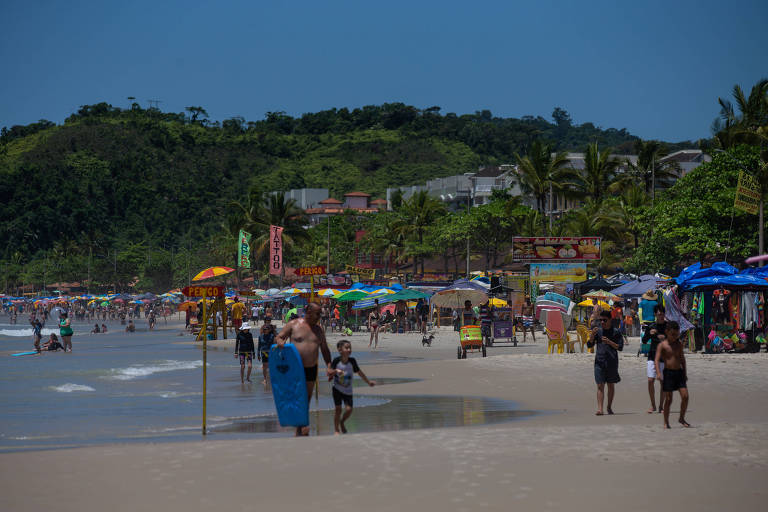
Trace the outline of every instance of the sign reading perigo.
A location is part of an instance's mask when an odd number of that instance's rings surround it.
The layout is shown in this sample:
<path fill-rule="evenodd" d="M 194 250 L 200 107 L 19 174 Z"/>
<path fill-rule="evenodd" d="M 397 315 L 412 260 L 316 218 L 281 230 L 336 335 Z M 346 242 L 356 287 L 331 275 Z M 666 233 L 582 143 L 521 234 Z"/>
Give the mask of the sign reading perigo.
<path fill-rule="evenodd" d="M 601 237 L 513 237 L 513 261 L 593 261 L 601 259 Z"/>

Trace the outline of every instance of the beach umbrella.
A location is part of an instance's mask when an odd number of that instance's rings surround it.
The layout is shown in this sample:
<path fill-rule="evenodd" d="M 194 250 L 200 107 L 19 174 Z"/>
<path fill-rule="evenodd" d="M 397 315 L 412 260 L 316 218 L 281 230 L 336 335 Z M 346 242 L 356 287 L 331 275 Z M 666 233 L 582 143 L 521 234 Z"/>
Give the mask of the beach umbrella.
<path fill-rule="evenodd" d="M 280 295 L 284 296 L 295 295 L 308 292 L 306 291 L 308 290 L 294 287 L 290 287 L 284 289 L 280 291 Z"/>
<path fill-rule="evenodd" d="M 147 292 L 136 296 L 136 299 L 142 300 L 147 299 L 151 300 L 155 300 L 157 297 L 156 295 L 150 292 Z"/>
<path fill-rule="evenodd" d="M 197 303 L 190 301 L 186 301 L 179 305 L 178 310 L 179 311 L 185 311 L 187 310 L 196 311 L 197 307 Z"/>
<path fill-rule="evenodd" d="M 104 307 L 104 306 L 108 306 L 110 305 L 109 301 L 102 301 L 100 305 Z"/>
<path fill-rule="evenodd" d="M 589 307 L 593 306 L 592 300 L 591 299 L 587 299 L 577 304 L 579 306 L 585 307 Z M 610 306 L 609 304 L 601 300 L 598 300 L 598 304 L 602 307 L 607 309 L 611 307 Z"/>
<path fill-rule="evenodd" d="M 213 266 L 215 267 L 210 267 L 198 273 L 192 280 L 195 281 L 201 280 L 228 274 L 235 271 L 233 269 L 228 267 L 220 266 Z"/>
<path fill-rule="evenodd" d="M 297 308 L 293 308 L 288 310 L 284 318 L 284 322 L 286 323 L 290 320 L 287 320 L 294 314 L 298 315 Z"/>
<path fill-rule="evenodd" d="M 335 299 L 340 302 L 357 301 L 364 298 L 368 297 L 370 293 L 357 289 L 359 290 L 350 290 L 338 295 Z"/>
<path fill-rule="evenodd" d="M 582 297 L 587 298 L 592 298 L 611 299 L 611 300 L 620 298 L 615 294 L 608 291 L 602 290 L 596 290 L 583 294 Z"/>
<path fill-rule="evenodd" d="M 386 303 L 393 302 L 390 298 L 394 296 L 394 294 L 381 294 L 377 295 L 369 295 L 355 302 L 353 309 L 357 310 L 373 308 L 376 304 L 377 299 L 379 301 L 379 305 L 382 305 Z"/>
<path fill-rule="evenodd" d="M 280 290 L 276 288 L 271 288 L 266 291 L 265 295 L 270 296 L 274 296 L 280 293 Z"/>
<path fill-rule="evenodd" d="M 321 297 L 333 297 L 342 293 L 338 290 L 337 290 L 330 288 L 325 288 L 327 289 L 318 290 L 317 295 Z"/>
<path fill-rule="evenodd" d="M 439 307 L 459 308 L 463 307 L 465 301 L 470 301 L 473 306 L 483 304 L 488 300 L 488 296 L 484 287 L 478 284 L 463 279 L 459 279 L 450 286 L 437 291 L 431 298 L 431 303 Z"/>
<path fill-rule="evenodd" d="M 371 292 L 371 296 L 372 295 L 393 294 L 397 292 L 388 288 L 380 288 Z"/>

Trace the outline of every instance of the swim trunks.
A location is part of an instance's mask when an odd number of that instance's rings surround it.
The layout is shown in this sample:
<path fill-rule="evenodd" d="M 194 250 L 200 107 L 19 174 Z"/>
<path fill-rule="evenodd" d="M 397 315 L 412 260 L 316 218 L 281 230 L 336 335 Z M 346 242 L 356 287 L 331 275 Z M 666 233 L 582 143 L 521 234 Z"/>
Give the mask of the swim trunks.
<path fill-rule="evenodd" d="M 318 366 L 316 365 L 312 367 L 304 367 L 305 378 L 307 382 L 313 382 L 317 380 L 318 370 Z"/>
<path fill-rule="evenodd" d="M 682 369 L 668 369 L 664 368 L 663 373 L 662 390 L 665 392 L 672 392 L 683 388 L 687 388 L 687 379 L 685 373 Z"/>
<path fill-rule="evenodd" d="M 239 356 L 240 363 L 241 365 L 245 364 L 246 361 L 251 362 L 252 362 L 253 358 L 253 354 L 251 353 L 240 353 Z"/>
<path fill-rule="evenodd" d="M 608 383 L 617 383 L 621 381 L 618 371 L 618 365 L 602 363 L 596 361 L 594 367 L 594 377 L 597 384 Z"/>
<path fill-rule="evenodd" d="M 243 320 L 240 318 L 233 318 L 232 321 L 233 326 L 237 329 L 240 329 L 241 325 L 242 327 Z"/>
<path fill-rule="evenodd" d="M 268 364 L 269 360 L 269 351 L 261 351 L 261 360 L 263 364 Z"/>
<path fill-rule="evenodd" d="M 353 408 L 353 395 L 347 394 L 340 391 L 334 387 L 332 387 L 332 391 L 333 399 L 335 406 L 341 406 L 342 402 L 348 406 Z"/>

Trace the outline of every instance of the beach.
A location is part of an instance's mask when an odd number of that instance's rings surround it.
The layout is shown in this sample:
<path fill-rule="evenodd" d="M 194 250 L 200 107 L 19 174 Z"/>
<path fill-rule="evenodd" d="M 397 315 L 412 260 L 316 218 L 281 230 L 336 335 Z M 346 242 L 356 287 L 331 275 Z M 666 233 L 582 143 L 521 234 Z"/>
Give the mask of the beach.
<path fill-rule="evenodd" d="M 509 510 L 517 506 L 525 510 L 597 510 L 610 507 L 636 511 L 675 507 L 699 510 L 763 510 L 768 494 L 764 485 L 768 461 L 767 354 L 687 355 L 691 401 L 686 419 L 694 426 L 686 430 L 677 423 L 678 396 L 672 405 L 671 431 L 663 431 L 661 414 L 649 414 L 644 357 L 636 357 L 639 342 L 634 338 L 622 354 L 613 415 L 597 416 L 591 354 L 547 354 L 544 335 L 517 347 L 490 347 L 486 359 L 474 353 L 465 360 L 456 359 L 457 334 L 449 328 L 441 328 L 431 347 L 422 347 L 420 334 L 381 334 L 377 353 L 369 353 L 367 332 L 348 336 L 368 378 L 405 379 L 371 388 L 356 387 L 356 396 L 481 397 L 513 402 L 525 415 L 512 421 L 483 425 L 482 412 L 466 410 L 468 423 L 480 426 L 406 429 L 331 436 L 332 425 L 322 425 L 321 435 L 299 440 L 284 432 L 271 436 L 223 440 L 216 434 L 190 441 L 110 443 L 67 449 L 0 452 L 3 477 L 0 509 L 9 511 L 68 510 L 249 510 L 266 506 L 295 511 L 317 506 L 335 509 L 354 507 L 386 511 L 416 506 L 421 510 Z M 174 326 L 151 334 L 190 351 L 200 352 L 189 336 L 178 337 Z M 379 406 L 357 407 L 352 418 L 375 418 Z M 211 341 L 210 353 L 231 351 L 232 340 Z M 332 354 L 341 335 L 328 333 Z"/>

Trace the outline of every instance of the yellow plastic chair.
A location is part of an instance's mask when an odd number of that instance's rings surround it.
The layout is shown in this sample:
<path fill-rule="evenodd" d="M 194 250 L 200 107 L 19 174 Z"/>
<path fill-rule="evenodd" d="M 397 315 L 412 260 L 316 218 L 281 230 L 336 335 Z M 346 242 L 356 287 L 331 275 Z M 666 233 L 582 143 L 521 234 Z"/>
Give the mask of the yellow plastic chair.
<path fill-rule="evenodd" d="M 577 327 L 578 340 L 580 344 L 580 348 L 582 353 L 583 353 L 589 339 L 590 332 L 587 326 L 580 323 Z"/>
<path fill-rule="evenodd" d="M 565 349 L 565 341 L 560 333 L 552 331 L 551 332 L 549 328 L 545 328 L 545 331 L 548 338 L 548 346 L 547 353 L 550 354 L 554 353 L 555 347 L 557 347 L 557 353 L 562 354 Z M 567 333 L 566 338 L 567 340 Z"/>

